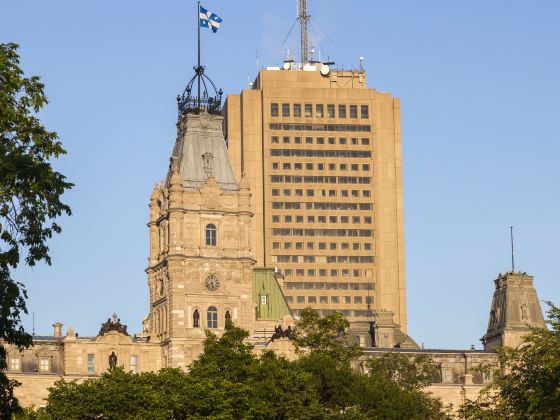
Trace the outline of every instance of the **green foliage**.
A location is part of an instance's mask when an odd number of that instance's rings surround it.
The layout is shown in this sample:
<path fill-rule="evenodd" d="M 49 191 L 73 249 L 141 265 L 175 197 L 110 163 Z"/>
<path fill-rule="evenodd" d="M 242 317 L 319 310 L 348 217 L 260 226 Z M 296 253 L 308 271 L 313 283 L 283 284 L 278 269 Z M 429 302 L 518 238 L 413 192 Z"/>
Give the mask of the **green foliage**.
<path fill-rule="evenodd" d="M 70 208 L 59 200 L 61 195 L 73 185 L 67 182 L 64 176 L 53 169 L 49 161 L 65 153 L 56 133 L 47 131 L 35 115 L 47 102 L 43 85 L 36 75 L 26 79 L 21 68 L 16 43 L 0 44 L 0 341 L 20 347 L 28 347 L 31 343 L 31 338 L 21 326 L 21 313 L 27 313 L 25 301 L 27 297 L 24 285 L 11 279 L 10 270 L 19 266 L 24 252 L 24 262 L 31 267 L 41 261 L 51 263 L 47 241 L 55 233 L 60 233 L 61 228 L 53 219 L 64 214 L 70 214 Z M 13 396 L 14 382 L 8 380 L 3 372 L 6 367 L 6 351 L 0 344 L 0 418 L 10 418 L 12 413 L 19 412 L 20 408 Z"/>
<path fill-rule="evenodd" d="M 295 330 L 293 342 L 296 348 L 300 353 L 304 353 L 310 349 L 319 353 L 324 353 L 341 362 L 348 362 L 357 358 L 362 354 L 359 346 L 349 343 L 347 333 L 349 323 L 340 313 L 336 312 L 324 317 L 320 316 L 319 313 L 311 308 L 305 308 L 301 313 Z"/>
<path fill-rule="evenodd" d="M 165 369 L 157 373 L 132 374 L 116 368 L 95 380 L 87 380 L 82 383 L 60 381 L 51 389 L 46 408 L 26 413 L 22 418 L 43 420 L 50 419 L 144 419 L 330 419 L 437 419 L 446 418 L 440 403 L 420 390 L 422 379 L 415 375 L 414 384 L 393 382 L 386 366 L 384 372 L 371 370 L 366 376 L 353 369 L 350 355 L 355 353 L 355 349 L 349 350 L 351 354 L 341 357 L 340 338 L 336 327 L 341 318 L 333 317 L 327 322 L 320 321 L 321 317 L 308 311 L 298 324 L 296 331 L 303 324 L 308 328 L 314 323 L 322 327 L 308 329 L 323 338 L 310 343 L 318 343 L 317 347 L 309 347 L 298 360 L 292 362 L 267 350 L 257 356 L 252 345 L 246 343 L 247 332 L 228 323 L 221 338 L 207 331 L 203 352 L 186 373 L 176 369 Z M 399 368 L 405 364 L 397 363 Z"/>
<path fill-rule="evenodd" d="M 377 357 L 371 358 L 367 363 L 368 370 L 371 372 L 376 372 L 378 375 L 394 382 L 403 389 L 412 390 L 424 388 L 430 384 L 434 373 L 434 365 L 428 356 L 424 355 L 410 356 L 397 353 L 385 353 Z"/>
<path fill-rule="evenodd" d="M 499 350 L 499 358 L 502 369 L 496 371 L 494 375 L 494 381 L 481 395 L 476 401 L 467 401 L 460 410 L 465 419 L 492 419 L 496 418 L 513 419 L 560 419 L 560 309 L 548 302 L 549 307 L 547 322 L 550 328 L 532 328 L 531 333 L 526 336 L 522 344 L 516 348 L 503 348 Z"/>

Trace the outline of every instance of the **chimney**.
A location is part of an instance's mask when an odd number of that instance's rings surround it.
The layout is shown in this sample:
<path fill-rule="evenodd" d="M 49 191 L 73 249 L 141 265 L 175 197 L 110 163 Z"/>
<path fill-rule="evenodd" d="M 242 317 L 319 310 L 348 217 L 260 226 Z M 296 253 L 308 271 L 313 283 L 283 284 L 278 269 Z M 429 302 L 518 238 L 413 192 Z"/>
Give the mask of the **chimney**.
<path fill-rule="evenodd" d="M 53 323 L 54 331 L 54 337 L 61 337 L 62 335 L 62 330 L 63 324 L 61 323 L 55 323 L 54 325 Z"/>

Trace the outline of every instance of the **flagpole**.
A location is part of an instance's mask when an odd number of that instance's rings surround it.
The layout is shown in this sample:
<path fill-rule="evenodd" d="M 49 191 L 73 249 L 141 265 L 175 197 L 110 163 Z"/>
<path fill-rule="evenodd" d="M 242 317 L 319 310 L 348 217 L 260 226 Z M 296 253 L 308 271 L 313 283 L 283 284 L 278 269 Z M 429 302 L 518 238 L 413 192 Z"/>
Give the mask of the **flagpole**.
<path fill-rule="evenodd" d="M 200 65 L 201 67 L 200 60 L 200 1 L 198 1 L 197 8 L 197 18 L 198 38 L 198 61 L 197 74 L 200 70 Z M 200 112 L 200 79 L 201 75 L 199 73 L 198 76 L 198 106 Z"/>

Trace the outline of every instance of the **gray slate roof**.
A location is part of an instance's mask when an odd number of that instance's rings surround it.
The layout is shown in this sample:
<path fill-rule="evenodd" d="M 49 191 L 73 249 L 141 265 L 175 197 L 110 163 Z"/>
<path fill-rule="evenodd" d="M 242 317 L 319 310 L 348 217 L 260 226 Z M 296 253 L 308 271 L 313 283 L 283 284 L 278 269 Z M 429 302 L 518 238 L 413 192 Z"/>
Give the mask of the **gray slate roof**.
<path fill-rule="evenodd" d="M 211 174 L 224 191 L 238 191 L 238 186 L 230 162 L 222 130 L 223 117 L 202 113 L 200 114 L 187 114 L 182 117 L 179 126 L 179 134 L 173 150 L 172 159 L 175 158 L 185 188 L 197 190 L 203 186 L 208 174 L 204 169 L 203 154 L 211 153 Z M 171 166 L 167 176 L 167 186 L 171 175 Z"/>

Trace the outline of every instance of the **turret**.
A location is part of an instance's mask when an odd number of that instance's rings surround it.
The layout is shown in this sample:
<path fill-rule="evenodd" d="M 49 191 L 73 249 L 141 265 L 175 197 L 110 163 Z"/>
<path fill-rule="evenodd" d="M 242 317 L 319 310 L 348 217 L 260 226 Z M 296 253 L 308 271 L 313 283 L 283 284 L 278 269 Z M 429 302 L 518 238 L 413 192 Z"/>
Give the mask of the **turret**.
<path fill-rule="evenodd" d="M 545 327 L 544 318 L 536 291 L 533 285 L 533 277 L 523 272 L 509 272 L 505 274 L 500 273 L 495 281 L 495 289 L 490 310 L 489 320 L 487 332 L 481 340 L 483 342 L 485 351 L 493 351 L 498 347 L 506 346 L 515 347 L 522 343 L 524 335 L 530 333 L 530 327 Z"/>

